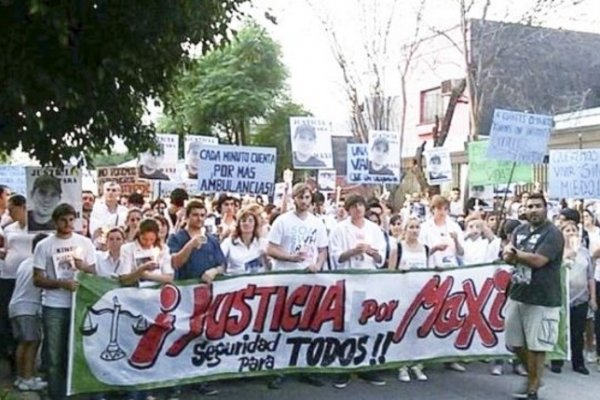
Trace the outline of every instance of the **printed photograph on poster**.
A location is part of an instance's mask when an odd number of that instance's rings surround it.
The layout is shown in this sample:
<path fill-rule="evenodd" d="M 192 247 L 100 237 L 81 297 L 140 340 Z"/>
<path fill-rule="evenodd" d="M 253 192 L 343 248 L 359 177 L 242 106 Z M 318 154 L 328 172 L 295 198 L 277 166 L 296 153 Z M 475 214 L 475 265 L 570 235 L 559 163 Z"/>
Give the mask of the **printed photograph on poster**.
<path fill-rule="evenodd" d="M 217 137 L 194 135 L 186 135 L 184 143 L 186 179 L 198 179 L 198 170 L 199 156 L 201 148 L 208 145 L 219 145 Z"/>
<path fill-rule="evenodd" d="M 293 158 L 293 165 L 294 169 L 329 169 L 333 168 L 333 161 L 331 131 L 331 127 L 330 123 L 326 121 L 308 117 L 290 117 L 290 130 Z"/>
<path fill-rule="evenodd" d="M 437 185 L 452 181 L 452 170 L 449 150 L 442 148 L 434 148 L 425 152 L 427 172 L 427 180 L 430 185 Z"/>
<path fill-rule="evenodd" d="M 335 190 L 336 174 L 336 170 L 318 170 L 318 190 L 321 192 L 331 192 Z"/>
<path fill-rule="evenodd" d="M 177 174 L 177 164 L 179 148 L 178 139 L 178 135 L 170 134 L 156 134 L 158 149 L 151 151 L 149 150 L 141 154 L 138 159 L 138 177 L 142 179 L 159 180 L 169 180 Z"/>
<path fill-rule="evenodd" d="M 82 209 L 82 177 L 81 170 L 75 167 L 53 168 L 31 167 L 26 167 L 26 183 L 28 196 L 27 207 L 27 218 L 28 232 L 47 232 L 55 230 L 55 225 L 52 219 L 52 214 L 57 205 L 63 203 L 67 203 L 73 206 L 77 213 L 77 219 L 80 220 Z M 81 221 L 76 221 L 76 230 L 81 226 Z"/>
<path fill-rule="evenodd" d="M 399 139 L 397 132 L 389 131 L 369 131 L 368 156 L 369 164 L 368 168 L 369 176 L 373 179 L 375 183 L 398 182 L 400 177 L 400 166 L 399 162 L 400 158 Z"/>

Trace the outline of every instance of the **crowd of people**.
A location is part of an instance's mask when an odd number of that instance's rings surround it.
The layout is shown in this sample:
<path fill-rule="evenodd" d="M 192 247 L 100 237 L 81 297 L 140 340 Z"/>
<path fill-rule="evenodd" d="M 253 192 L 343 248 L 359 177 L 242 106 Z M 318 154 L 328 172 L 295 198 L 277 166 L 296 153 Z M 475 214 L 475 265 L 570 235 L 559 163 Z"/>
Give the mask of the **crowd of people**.
<path fill-rule="evenodd" d="M 506 204 L 506 216 L 477 197 L 464 202 L 459 189 L 453 189 L 447 197 L 412 194 L 398 211 L 379 198 L 368 199 L 353 193 L 336 203 L 302 182 L 287 189 L 281 204 L 272 204 L 260 196 L 191 196 L 183 189 L 172 190 L 169 199 L 148 199 L 140 194 L 122 195 L 118 183 L 106 182 L 100 199 L 87 190 L 83 192 L 83 224 L 76 226 L 78 211 L 68 204 L 59 204 L 52 213 L 55 231 L 34 235 L 27 232 L 27 199 L 0 185 L 0 341 L 3 345 L 3 356 L 12 362 L 18 391 L 47 390 L 50 399 L 65 399 L 71 293 L 78 289 L 77 270 L 116 280 L 125 286 L 143 286 L 144 282 L 164 283 L 193 278 L 209 284 L 220 275 L 238 275 L 269 271 L 377 270 L 382 268 L 404 270 L 452 267 L 503 261 L 513 266 L 513 278 L 506 310 L 506 342 L 516 356 L 512 366 L 515 373 L 528 377 L 526 388 L 514 397 L 536 399 L 546 356 L 558 339 L 558 314 L 561 303 L 560 267 L 565 264 L 569 270 L 570 341 L 573 371 L 588 375 L 587 363 L 597 363 L 600 352 L 600 320 L 596 294 L 600 284 L 600 268 L 595 268 L 600 256 L 600 231 L 595 204 L 574 203 L 552 206 L 540 192 L 523 192 Z M 425 364 L 411 364 L 398 370 L 399 381 L 428 380 Z M 374 385 L 387 384 L 377 372 L 362 372 L 359 377 Z M 332 384 L 341 390 L 350 383 L 350 374 L 339 374 Z M 505 365 L 501 359 L 490 362 L 491 374 L 502 375 Z M 37 376 L 37 356 L 40 345 L 46 381 Z M 194 388 L 205 396 L 218 393 L 211 385 L 203 384 Z M 303 374 L 300 378 L 313 385 L 324 385 L 319 376 Z M 277 375 L 267 383 L 274 390 L 284 385 L 284 376 Z M 133 392 L 125 394 L 126 398 L 149 398 L 158 393 Z M 465 365 L 457 362 L 444 364 L 451 371 L 466 372 Z M 560 374 L 563 362 L 552 361 L 551 370 Z M 165 396 L 176 397 L 177 389 L 165 391 Z"/>

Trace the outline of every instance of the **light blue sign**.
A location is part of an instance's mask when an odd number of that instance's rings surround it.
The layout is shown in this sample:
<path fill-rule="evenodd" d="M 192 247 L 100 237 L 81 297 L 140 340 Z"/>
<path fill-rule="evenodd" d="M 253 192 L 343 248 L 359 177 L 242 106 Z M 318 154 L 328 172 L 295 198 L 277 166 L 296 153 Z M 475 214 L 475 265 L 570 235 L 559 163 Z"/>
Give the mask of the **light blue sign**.
<path fill-rule="evenodd" d="M 490 133 L 490 144 L 488 148 L 487 156 L 492 159 L 506 161 L 510 161 L 528 164 L 542 163 L 547 151 L 548 143 L 553 123 L 553 119 L 549 116 L 502 110 L 497 108 L 494 113 L 493 121 Z"/>
<path fill-rule="evenodd" d="M 27 196 L 26 175 L 26 171 L 24 166 L 18 166 L 0 165 L 0 184 L 8 186 L 10 188 L 12 193 Z"/>
<path fill-rule="evenodd" d="M 600 198 L 600 149 L 586 149 L 584 150 L 551 150 L 549 158 L 548 178 L 549 182 L 549 194 L 551 198 L 558 199 L 581 198 L 585 199 L 590 198 Z"/>
<path fill-rule="evenodd" d="M 276 148 L 241 146 L 221 145 L 219 146 L 204 146 L 199 152 L 198 175 L 198 188 L 200 192 L 227 192 L 243 194 L 250 194 L 273 195 L 276 165 Z"/>

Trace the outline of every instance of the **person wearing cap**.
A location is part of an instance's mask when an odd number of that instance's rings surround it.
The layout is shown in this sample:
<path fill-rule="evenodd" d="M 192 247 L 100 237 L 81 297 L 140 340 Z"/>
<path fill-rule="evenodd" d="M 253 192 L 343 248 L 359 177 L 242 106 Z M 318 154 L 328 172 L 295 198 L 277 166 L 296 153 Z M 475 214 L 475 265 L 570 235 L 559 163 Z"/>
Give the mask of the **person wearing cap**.
<path fill-rule="evenodd" d="M 293 140 L 293 166 L 296 168 L 320 168 L 327 167 L 325 163 L 314 155 L 316 148 L 316 131 L 314 127 L 308 124 L 302 124 L 297 127 L 294 133 Z"/>
<path fill-rule="evenodd" d="M 383 137 L 379 137 L 374 140 L 369 152 L 369 175 L 394 175 L 393 171 L 387 167 L 387 161 L 389 154 L 389 143 L 387 139 Z"/>
<path fill-rule="evenodd" d="M 28 231 L 32 232 L 39 231 L 52 231 L 55 227 L 52 217 L 52 213 L 60 201 L 62 193 L 61 182 L 59 178 L 49 175 L 41 175 L 34 181 L 32 190 L 30 194 L 30 203 L 32 204 L 27 213 Z"/>

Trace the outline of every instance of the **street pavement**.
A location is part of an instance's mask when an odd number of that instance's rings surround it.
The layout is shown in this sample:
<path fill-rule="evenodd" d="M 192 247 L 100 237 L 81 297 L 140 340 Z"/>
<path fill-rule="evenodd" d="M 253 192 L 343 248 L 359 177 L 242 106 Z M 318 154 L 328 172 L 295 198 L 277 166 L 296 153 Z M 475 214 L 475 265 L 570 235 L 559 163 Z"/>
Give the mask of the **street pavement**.
<path fill-rule="evenodd" d="M 394 399 L 470 400 L 481 399 L 491 400 L 510 399 L 510 394 L 522 386 L 525 378 L 509 373 L 502 376 L 493 376 L 489 374 L 489 365 L 478 362 L 467 365 L 468 371 L 463 373 L 445 370 L 440 366 L 425 369 L 429 377 L 429 382 L 417 382 L 403 383 L 396 380 L 396 372 L 388 371 L 382 374 L 387 380 L 387 386 L 377 387 L 354 378 L 346 389 L 336 389 L 330 385 L 331 379 L 325 376 L 326 386 L 318 388 L 300 382 L 293 378 L 288 378 L 280 390 L 269 390 L 266 386 L 267 378 L 242 379 L 218 382 L 213 385 L 220 390 L 219 395 L 211 397 L 220 400 L 230 399 L 240 400 L 302 400 L 325 399 L 339 400 Z M 545 374 L 545 386 L 540 392 L 540 399 L 555 400 L 597 400 L 600 396 L 600 373 L 596 371 L 595 365 L 589 365 L 591 374 L 586 376 L 572 372 L 567 363 L 563 369 L 563 374 L 555 374 L 546 369 Z M 185 389 L 178 398 L 182 400 L 206 399 L 206 397 Z M 23 395 L 13 391 L 14 397 L 6 397 L 7 400 L 15 399 L 38 400 L 38 396 L 33 394 Z M 10 386 L 5 367 L 0 368 L 2 388 L 6 389 Z M 87 396 L 77 397 L 87 400 Z"/>

